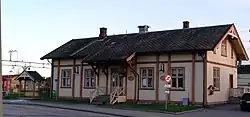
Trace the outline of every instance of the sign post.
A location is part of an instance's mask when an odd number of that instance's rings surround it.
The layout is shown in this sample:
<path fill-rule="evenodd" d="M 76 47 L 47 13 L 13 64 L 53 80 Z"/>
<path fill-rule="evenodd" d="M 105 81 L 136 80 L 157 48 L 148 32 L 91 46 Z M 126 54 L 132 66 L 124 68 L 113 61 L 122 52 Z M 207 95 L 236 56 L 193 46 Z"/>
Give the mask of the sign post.
<path fill-rule="evenodd" d="M 170 93 L 171 85 L 171 80 L 172 80 L 171 76 L 167 74 L 165 78 L 165 86 L 164 84 L 165 89 L 166 99 L 165 106 L 165 110 L 168 110 L 168 104 L 169 98 L 168 98 Z"/>
<path fill-rule="evenodd" d="M 3 104 L 2 99 L 2 89 L 3 91 L 2 86 L 2 52 L 1 37 L 1 27 L 0 29 L 0 61 L 1 59 L 0 64 L 0 117 L 3 117 L 3 105 L 2 102 Z M 1 14 L 2 16 L 1 11 L 2 6 L 1 8 L 2 1 L 0 0 L 0 27 L 1 25 Z"/>

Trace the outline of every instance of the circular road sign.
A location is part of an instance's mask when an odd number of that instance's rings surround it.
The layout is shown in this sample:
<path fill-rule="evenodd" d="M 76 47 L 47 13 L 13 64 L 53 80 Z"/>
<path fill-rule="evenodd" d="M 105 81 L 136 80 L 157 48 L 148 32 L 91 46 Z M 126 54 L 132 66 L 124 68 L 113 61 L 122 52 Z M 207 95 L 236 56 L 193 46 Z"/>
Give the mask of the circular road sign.
<path fill-rule="evenodd" d="M 169 75 L 168 74 L 165 78 L 166 83 L 167 82 L 170 82 L 171 80 L 171 76 Z"/>

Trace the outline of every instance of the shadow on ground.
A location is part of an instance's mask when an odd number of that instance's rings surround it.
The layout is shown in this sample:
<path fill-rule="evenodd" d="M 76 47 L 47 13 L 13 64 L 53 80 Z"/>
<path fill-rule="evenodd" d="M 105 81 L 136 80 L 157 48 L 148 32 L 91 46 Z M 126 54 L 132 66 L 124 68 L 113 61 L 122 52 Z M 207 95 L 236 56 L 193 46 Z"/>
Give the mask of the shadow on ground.
<path fill-rule="evenodd" d="M 207 109 L 217 110 L 221 110 L 234 111 L 240 111 L 240 105 L 238 104 L 225 104 L 221 105 L 218 105 L 210 107 Z"/>

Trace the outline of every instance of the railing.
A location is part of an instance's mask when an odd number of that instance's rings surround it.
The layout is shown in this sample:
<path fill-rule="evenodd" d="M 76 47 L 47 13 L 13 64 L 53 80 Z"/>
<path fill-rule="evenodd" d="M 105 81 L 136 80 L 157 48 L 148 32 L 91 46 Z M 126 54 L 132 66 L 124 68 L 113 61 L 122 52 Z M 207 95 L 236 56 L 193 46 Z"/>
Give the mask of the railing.
<path fill-rule="evenodd" d="M 241 87 L 243 88 L 230 88 L 229 91 L 229 96 L 232 97 L 240 97 L 246 92 L 250 92 L 250 88 L 245 88 Z"/>
<path fill-rule="evenodd" d="M 105 92 L 105 87 L 97 87 L 94 91 L 90 92 L 90 103 L 92 103 L 92 101 L 98 96 L 107 94 Z"/>
<path fill-rule="evenodd" d="M 124 89 L 121 87 L 115 87 L 115 89 L 111 92 L 110 97 L 110 104 L 115 104 L 118 100 L 117 101 L 118 96 L 122 95 L 123 93 L 124 95 Z"/>

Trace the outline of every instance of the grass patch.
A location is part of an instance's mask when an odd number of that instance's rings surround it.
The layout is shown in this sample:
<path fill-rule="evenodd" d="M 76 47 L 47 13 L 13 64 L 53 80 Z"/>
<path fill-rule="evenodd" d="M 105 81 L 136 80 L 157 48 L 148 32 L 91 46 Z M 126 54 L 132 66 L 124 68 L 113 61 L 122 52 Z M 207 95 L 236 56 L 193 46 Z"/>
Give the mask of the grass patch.
<path fill-rule="evenodd" d="M 3 95 L 3 99 L 9 100 L 20 99 L 21 97 L 25 97 L 24 96 L 23 94 L 20 94 L 20 97 L 18 93 L 11 93 L 9 94 L 5 94 Z"/>
<path fill-rule="evenodd" d="M 122 104 L 118 104 L 112 105 L 112 107 L 117 108 L 133 109 L 137 110 L 148 111 L 154 111 L 158 112 L 161 111 L 163 112 L 167 110 L 165 110 L 165 104 L 142 104 L 126 103 L 120 103 Z M 176 105 L 170 104 L 172 105 L 168 105 L 168 109 L 167 111 L 169 112 L 181 112 L 185 111 L 194 110 L 200 108 L 199 106 L 194 106 L 190 105 L 186 106 L 180 105 Z"/>

